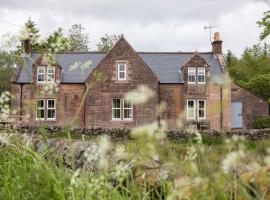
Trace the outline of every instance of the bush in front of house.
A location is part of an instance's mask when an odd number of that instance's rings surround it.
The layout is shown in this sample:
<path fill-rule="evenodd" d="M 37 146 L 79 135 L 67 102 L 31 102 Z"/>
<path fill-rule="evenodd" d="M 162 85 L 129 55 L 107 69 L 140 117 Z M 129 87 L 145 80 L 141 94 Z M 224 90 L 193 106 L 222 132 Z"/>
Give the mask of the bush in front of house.
<path fill-rule="evenodd" d="M 254 128 L 258 129 L 265 128 L 270 128 L 270 117 L 260 116 L 261 117 L 256 117 L 254 121 Z"/>

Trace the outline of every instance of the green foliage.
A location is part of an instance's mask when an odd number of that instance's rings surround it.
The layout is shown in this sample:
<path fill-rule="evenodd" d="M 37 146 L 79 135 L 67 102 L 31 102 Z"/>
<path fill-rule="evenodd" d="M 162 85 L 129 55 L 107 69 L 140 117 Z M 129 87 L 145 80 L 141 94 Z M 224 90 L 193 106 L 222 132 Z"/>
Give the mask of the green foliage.
<path fill-rule="evenodd" d="M 40 40 L 40 37 L 39 30 L 34 21 L 30 18 L 25 22 L 20 38 L 21 40 L 26 39 L 25 37 L 27 37 L 29 40 L 30 38 L 31 46 L 31 50 L 34 51 L 38 51 L 42 50 L 42 43 L 38 40 Z M 17 54 L 20 54 L 22 49 L 22 45 L 20 44 L 17 48 Z"/>
<path fill-rule="evenodd" d="M 97 44 L 98 50 L 98 51 L 106 53 L 109 52 L 115 43 L 120 37 L 120 35 L 114 35 L 116 34 L 111 35 L 105 34 L 105 36 L 101 37 L 99 44 Z"/>
<path fill-rule="evenodd" d="M 266 11 L 265 13 L 264 11 L 264 17 L 260 20 L 262 21 L 258 21 L 257 23 L 259 26 L 264 28 L 261 34 L 260 35 L 260 39 L 262 40 L 269 36 L 270 34 L 270 11 Z"/>
<path fill-rule="evenodd" d="M 74 24 L 68 31 L 68 35 L 69 45 L 68 50 L 72 52 L 87 52 L 89 49 L 88 45 L 89 41 L 88 34 L 83 32 L 85 30 L 82 26 L 81 24 Z"/>
<path fill-rule="evenodd" d="M 54 53 L 60 52 L 64 52 L 68 51 L 69 42 L 68 38 L 64 35 L 63 30 L 62 28 L 59 28 L 50 35 L 49 36 L 42 45 L 41 45 L 44 50 L 47 51 Z"/>
<path fill-rule="evenodd" d="M 254 93 L 259 95 L 266 100 L 270 100 L 270 73 L 267 74 L 257 75 L 256 75 L 250 79 L 247 83 L 242 83 L 245 87 Z"/>
<path fill-rule="evenodd" d="M 252 91 L 259 96 L 263 97 L 267 101 L 270 97 L 269 87 L 270 61 L 270 45 L 266 44 L 257 44 L 250 48 L 246 49 L 240 59 L 239 59 L 229 50 L 225 56 L 227 64 L 228 70 L 233 81 Z"/>
<path fill-rule="evenodd" d="M 254 127 L 259 129 L 262 128 L 270 128 L 270 117 L 265 117 L 261 116 L 263 117 L 256 117 L 256 119 L 254 121 Z"/>
<path fill-rule="evenodd" d="M 10 86 L 11 88 L 10 82 L 12 75 L 14 71 L 14 69 L 12 68 L 8 68 L 4 67 L 6 68 L 0 68 L 0 78 L 1 82 L 0 87 L 0 95 L 2 92 L 9 91 L 10 91 Z"/>

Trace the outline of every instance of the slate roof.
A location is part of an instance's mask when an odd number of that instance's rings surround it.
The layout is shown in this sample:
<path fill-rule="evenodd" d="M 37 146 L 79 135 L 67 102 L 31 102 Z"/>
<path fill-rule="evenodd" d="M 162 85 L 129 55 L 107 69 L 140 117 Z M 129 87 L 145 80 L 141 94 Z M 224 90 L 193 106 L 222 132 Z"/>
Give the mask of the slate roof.
<path fill-rule="evenodd" d="M 194 54 L 194 52 L 190 53 L 178 52 L 138 52 L 139 55 L 144 61 L 151 69 L 156 75 L 161 83 L 183 83 L 182 77 L 180 69 Z M 92 71 L 105 56 L 107 54 L 96 52 L 89 52 L 87 53 L 78 53 L 56 54 L 56 58 L 57 62 L 61 65 L 62 69 L 62 76 L 61 83 L 83 83 L 87 78 Z M 42 55 L 38 53 L 32 53 L 30 57 L 25 59 L 25 63 L 20 72 L 16 83 L 30 83 L 32 75 L 32 66 L 35 61 Z M 218 59 L 214 56 L 212 52 L 207 52 L 203 53 L 198 53 L 207 61 L 210 66 L 210 73 L 212 78 L 215 74 L 219 76 L 223 74 Z M 90 67 L 82 68 L 84 69 L 78 68 L 71 71 L 71 67 L 77 62 L 83 65 L 83 64 L 88 62 L 91 61 Z"/>

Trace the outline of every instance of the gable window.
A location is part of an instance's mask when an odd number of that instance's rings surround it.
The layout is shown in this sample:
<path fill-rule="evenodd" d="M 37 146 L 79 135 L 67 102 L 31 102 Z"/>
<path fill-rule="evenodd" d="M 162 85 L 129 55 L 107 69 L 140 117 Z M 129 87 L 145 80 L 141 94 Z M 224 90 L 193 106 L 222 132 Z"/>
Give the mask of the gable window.
<path fill-rule="evenodd" d="M 206 101 L 204 100 L 198 100 L 198 119 L 201 120 L 206 119 Z"/>
<path fill-rule="evenodd" d="M 187 119 L 191 120 L 195 120 L 195 100 L 187 100 Z"/>
<path fill-rule="evenodd" d="M 119 63 L 118 66 L 118 80 L 124 80 L 122 81 L 126 80 L 126 64 L 124 63 Z"/>
<path fill-rule="evenodd" d="M 56 105 L 55 99 L 47 99 L 47 120 L 55 120 L 56 118 L 56 107 L 55 103 Z"/>
<path fill-rule="evenodd" d="M 205 83 L 205 67 L 199 67 L 198 70 L 198 83 Z"/>
<path fill-rule="evenodd" d="M 45 81 L 45 66 L 38 66 L 37 69 L 37 82 L 40 83 L 44 83 Z"/>
<path fill-rule="evenodd" d="M 195 83 L 196 79 L 195 81 L 196 73 L 196 68 L 194 67 L 188 67 L 188 83 Z"/>
<path fill-rule="evenodd" d="M 121 120 L 121 99 L 119 98 L 116 98 L 112 99 L 112 120 Z"/>
<path fill-rule="evenodd" d="M 55 67 L 53 66 L 49 66 L 47 72 L 47 81 L 50 82 L 55 82 Z"/>
<path fill-rule="evenodd" d="M 45 100 L 43 99 L 38 99 L 37 102 L 36 117 L 37 120 L 44 120 L 45 118 Z"/>
<path fill-rule="evenodd" d="M 124 104 L 123 102 L 124 106 L 123 108 L 124 116 L 124 120 L 129 120 L 133 118 L 133 105 L 131 101 L 127 99 L 124 99 Z"/>

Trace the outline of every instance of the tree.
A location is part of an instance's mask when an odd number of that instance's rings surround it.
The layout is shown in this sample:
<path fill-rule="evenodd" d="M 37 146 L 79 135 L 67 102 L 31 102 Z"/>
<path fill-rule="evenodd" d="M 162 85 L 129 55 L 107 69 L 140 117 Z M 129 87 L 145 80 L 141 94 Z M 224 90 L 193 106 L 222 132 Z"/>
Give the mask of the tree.
<path fill-rule="evenodd" d="M 98 45 L 97 43 L 98 51 L 105 53 L 109 52 L 117 40 L 119 40 L 121 36 L 119 35 L 114 35 L 116 34 L 111 35 L 105 34 L 105 36 L 101 37 L 101 39 L 99 43 Z"/>
<path fill-rule="evenodd" d="M 270 34 L 270 10 L 265 12 L 264 13 L 264 17 L 260 20 L 262 21 L 258 21 L 257 24 L 260 26 L 258 27 L 262 27 L 264 28 L 261 34 L 260 35 L 260 39 L 262 40 L 269 36 Z"/>
<path fill-rule="evenodd" d="M 35 22 L 30 18 L 25 22 L 23 29 L 21 30 L 20 39 L 22 40 L 26 39 L 30 39 L 31 45 L 31 47 L 33 51 L 37 51 L 42 50 L 42 47 L 40 43 L 39 42 L 40 37 L 39 30 L 36 26 Z M 22 45 L 18 46 L 18 49 L 21 50 L 22 46 L 20 46 Z"/>
<path fill-rule="evenodd" d="M 252 91 L 259 96 L 260 96 L 267 100 L 270 98 L 270 94 L 269 90 L 270 86 L 270 45 L 266 44 L 258 44 L 254 45 L 250 48 L 247 48 L 239 59 L 233 55 L 233 54 L 230 50 L 225 56 L 229 73 L 231 77 L 235 82 Z"/>
<path fill-rule="evenodd" d="M 82 26 L 81 24 L 74 24 L 68 31 L 68 35 L 69 45 L 68 50 L 72 52 L 85 52 L 89 50 L 88 44 L 89 42 L 88 34 L 83 32 L 85 30 Z"/>
<path fill-rule="evenodd" d="M 270 73 L 267 74 L 264 74 L 256 75 L 249 80 L 246 84 L 244 84 L 247 89 L 249 89 L 256 94 L 262 97 L 266 100 L 269 100 L 270 103 Z"/>
<path fill-rule="evenodd" d="M 63 29 L 61 28 L 59 28 L 51 34 L 41 45 L 43 50 L 48 51 L 53 53 L 64 52 L 68 51 L 69 41 L 67 37 L 63 34 Z"/>

